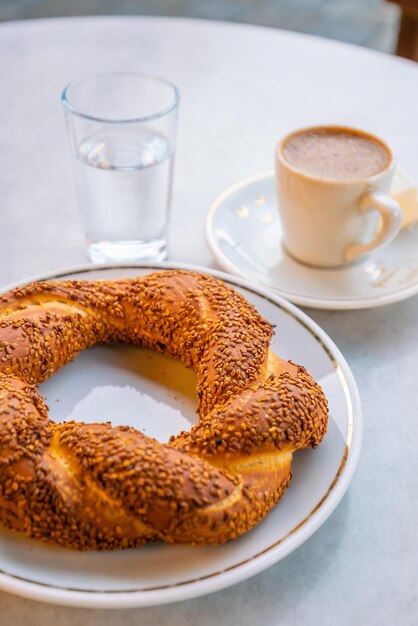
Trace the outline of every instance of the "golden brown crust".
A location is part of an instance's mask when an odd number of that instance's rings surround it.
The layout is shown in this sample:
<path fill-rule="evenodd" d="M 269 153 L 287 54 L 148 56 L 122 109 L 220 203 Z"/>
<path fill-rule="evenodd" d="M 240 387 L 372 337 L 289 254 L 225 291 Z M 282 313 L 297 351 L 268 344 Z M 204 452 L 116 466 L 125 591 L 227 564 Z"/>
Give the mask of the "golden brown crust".
<path fill-rule="evenodd" d="M 322 390 L 302 367 L 282 361 L 269 350 L 272 328 L 242 296 L 217 279 L 199 273 L 172 270 L 134 279 L 114 281 L 76 281 L 35 283 L 0 296 L 0 520 L 7 526 L 24 532 L 29 536 L 80 549 L 107 549 L 136 546 L 155 540 L 190 543 L 220 543 L 236 537 L 257 524 L 278 500 L 289 482 L 292 453 L 298 448 L 317 445 L 325 434 L 328 416 L 327 403 Z M 89 346 L 113 341 L 149 347 L 177 358 L 196 370 L 199 422 L 190 431 L 176 436 L 166 446 L 130 428 L 115 428 L 109 424 L 55 423 L 49 420 L 47 408 L 35 387 Z"/>

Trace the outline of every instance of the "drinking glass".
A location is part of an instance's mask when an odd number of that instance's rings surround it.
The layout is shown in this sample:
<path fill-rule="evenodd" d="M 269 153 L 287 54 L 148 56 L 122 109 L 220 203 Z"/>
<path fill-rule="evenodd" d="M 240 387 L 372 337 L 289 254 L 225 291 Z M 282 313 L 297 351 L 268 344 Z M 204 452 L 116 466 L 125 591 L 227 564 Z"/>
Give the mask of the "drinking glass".
<path fill-rule="evenodd" d="M 128 72 L 111 72 L 84 76 L 73 81 L 64 90 L 62 96 L 71 150 L 75 158 L 74 165 L 77 193 L 85 228 L 88 245 L 87 252 L 92 262 L 117 262 L 166 259 L 167 253 L 167 235 L 171 197 L 177 114 L 179 94 L 175 85 L 161 78 Z"/>

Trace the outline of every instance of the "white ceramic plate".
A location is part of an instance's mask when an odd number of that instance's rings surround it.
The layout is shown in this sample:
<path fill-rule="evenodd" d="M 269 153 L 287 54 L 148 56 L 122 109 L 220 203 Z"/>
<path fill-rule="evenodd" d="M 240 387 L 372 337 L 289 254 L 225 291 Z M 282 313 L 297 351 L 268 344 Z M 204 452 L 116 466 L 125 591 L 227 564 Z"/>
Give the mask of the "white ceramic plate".
<path fill-rule="evenodd" d="M 272 346 L 283 358 L 304 364 L 322 385 L 329 400 L 331 417 L 326 437 L 319 448 L 300 451 L 294 455 L 292 484 L 278 505 L 256 528 L 239 539 L 222 546 L 199 547 L 152 545 L 136 550 L 82 553 L 39 543 L 7 530 L 0 530 L 0 588 L 30 598 L 58 604 L 88 607 L 130 607 L 163 604 L 206 594 L 230 586 L 261 571 L 286 556 L 312 535 L 334 510 L 348 486 L 357 463 L 361 442 L 362 419 L 358 391 L 348 365 L 332 341 L 309 317 L 281 298 L 244 281 L 216 272 L 210 272 L 232 285 L 245 295 L 269 321 L 278 326 Z M 53 419 L 73 418 L 84 421 L 111 421 L 116 424 L 129 424 L 163 441 L 196 420 L 195 374 L 184 369 L 182 364 L 150 351 L 124 346 L 107 346 L 88 349 L 41 387 Z M 185 267 L 173 264 L 156 264 L 152 266 L 100 268 L 83 267 L 41 278 L 112 279 L 146 274 L 156 268 Z"/>
<path fill-rule="evenodd" d="M 287 299 L 299 305 L 325 309 L 356 309 L 380 306 L 401 300 L 418 293 L 418 226 L 401 232 L 391 244 L 360 261 L 347 267 L 335 269 L 320 269 L 304 265 L 296 261 L 287 254 L 282 245 L 282 234 L 277 205 L 273 172 L 268 172 L 235 184 L 220 195 L 210 207 L 207 219 L 207 236 L 210 247 L 218 263 L 229 272 L 251 279 L 268 286 Z"/>

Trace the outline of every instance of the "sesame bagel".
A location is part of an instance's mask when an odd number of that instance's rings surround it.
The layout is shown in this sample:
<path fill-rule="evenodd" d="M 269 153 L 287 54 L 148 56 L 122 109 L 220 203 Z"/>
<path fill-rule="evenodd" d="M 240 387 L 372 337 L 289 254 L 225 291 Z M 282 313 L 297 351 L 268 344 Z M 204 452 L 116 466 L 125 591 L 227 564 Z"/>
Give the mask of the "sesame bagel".
<path fill-rule="evenodd" d="M 269 350 L 273 329 L 241 295 L 213 277 L 193 272 L 172 270 L 127 280 L 44 282 L 18 288 L 0 296 L 0 523 L 27 536 L 77 549 L 111 549 L 133 547 L 159 539 L 168 543 L 217 544 L 233 539 L 255 526 L 278 501 L 290 481 L 292 455 L 296 449 L 318 445 L 326 432 L 329 411 L 324 393 L 302 366 L 283 361 Z M 182 432 L 165 445 L 131 428 L 102 423 L 52 422 L 37 387 L 85 348 L 109 342 L 119 342 L 152 348 L 178 359 L 196 371 L 199 422 L 188 432 Z"/>

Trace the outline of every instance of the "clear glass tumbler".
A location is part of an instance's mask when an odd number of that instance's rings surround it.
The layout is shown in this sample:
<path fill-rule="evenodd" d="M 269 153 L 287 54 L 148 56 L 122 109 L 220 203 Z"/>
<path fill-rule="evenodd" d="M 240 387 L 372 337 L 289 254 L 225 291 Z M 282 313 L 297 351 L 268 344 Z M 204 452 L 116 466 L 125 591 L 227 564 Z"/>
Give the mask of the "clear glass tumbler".
<path fill-rule="evenodd" d="M 177 113 L 179 97 L 178 88 L 169 82 L 155 77 L 132 73 L 115 72 L 90 75 L 76 79 L 65 88 L 62 95 L 71 149 L 74 156 L 77 193 L 85 226 L 89 258 L 94 262 L 117 262 L 151 260 L 163 260 L 167 255 L 167 234 L 171 196 Z"/>

